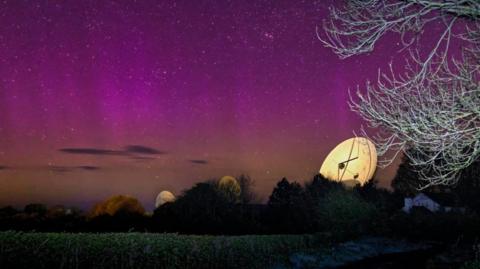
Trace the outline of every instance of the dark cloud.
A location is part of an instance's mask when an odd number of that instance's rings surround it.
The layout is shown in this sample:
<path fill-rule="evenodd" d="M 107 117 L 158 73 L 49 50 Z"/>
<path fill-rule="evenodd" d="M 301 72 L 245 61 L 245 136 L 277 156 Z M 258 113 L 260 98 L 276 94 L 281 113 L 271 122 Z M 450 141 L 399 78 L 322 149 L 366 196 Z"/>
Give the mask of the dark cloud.
<path fill-rule="evenodd" d="M 154 148 L 149 147 L 140 145 L 130 145 L 125 147 L 125 151 L 129 153 L 138 154 L 154 155 L 165 154 L 165 152 L 160 151 Z"/>
<path fill-rule="evenodd" d="M 103 149 L 91 148 L 64 148 L 59 150 L 60 151 L 66 153 L 73 154 L 77 154 L 96 155 L 123 155 L 126 153 L 122 151 L 112 150 Z"/>
<path fill-rule="evenodd" d="M 154 157 L 138 156 L 132 156 L 131 159 L 142 161 L 148 161 L 158 159 Z"/>
<path fill-rule="evenodd" d="M 71 172 L 75 170 L 81 170 L 94 171 L 100 169 L 100 167 L 94 166 L 47 166 L 47 169 L 54 172 L 62 173 Z"/>
<path fill-rule="evenodd" d="M 91 171 L 98 170 L 101 168 L 97 166 L 79 166 L 75 168 Z"/>
<path fill-rule="evenodd" d="M 200 164 L 204 165 L 209 163 L 208 162 L 207 160 L 200 160 L 196 159 L 198 160 L 187 160 L 190 162 L 196 164 Z"/>
<path fill-rule="evenodd" d="M 129 145 L 124 148 L 124 150 L 98 149 L 100 148 L 63 148 L 58 150 L 61 152 L 71 154 L 97 155 L 117 156 L 120 155 L 158 155 L 167 153 L 158 150 L 154 148 L 141 145 Z"/>

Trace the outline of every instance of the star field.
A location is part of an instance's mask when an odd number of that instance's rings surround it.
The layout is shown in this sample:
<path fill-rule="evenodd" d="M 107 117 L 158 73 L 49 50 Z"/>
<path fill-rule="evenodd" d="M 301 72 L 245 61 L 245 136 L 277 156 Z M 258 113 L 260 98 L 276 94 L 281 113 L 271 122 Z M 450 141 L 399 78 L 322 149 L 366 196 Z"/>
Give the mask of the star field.
<path fill-rule="evenodd" d="M 137 197 L 150 209 L 157 191 L 168 189 L 177 193 L 201 180 L 228 175 L 249 174 L 256 182 L 256 190 L 265 197 L 277 181 L 285 176 L 300 181 L 310 179 L 318 170 L 328 152 L 338 143 L 352 136 L 363 122 L 347 108 L 348 89 L 376 76 L 378 68 L 385 68 L 398 46 L 398 38 L 390 37 L 381 42 L 372 54 L 341 61 L 317 39 L 315 29 L 327 15 L 328 7 L 334 1 L 223 1 L 41 1 L 7 0 L 0 3 L 0 150 L 0 204 L 22 205 L 29 202 L 72 204 L 85 207 L 112 194 L 129 194 Z M 382 185 L 387 186 L 393 169 L 377 173 Z"/>

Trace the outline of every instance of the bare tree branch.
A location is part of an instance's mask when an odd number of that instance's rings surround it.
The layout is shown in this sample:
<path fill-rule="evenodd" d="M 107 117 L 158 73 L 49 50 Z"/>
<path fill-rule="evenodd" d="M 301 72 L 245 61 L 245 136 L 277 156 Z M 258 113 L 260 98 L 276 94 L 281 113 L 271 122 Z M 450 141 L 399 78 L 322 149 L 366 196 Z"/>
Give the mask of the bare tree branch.
<path fill-rule="evenodd" d="M 324 21 L 323 27 L 325 35 L 318 37 L 326 47 L 331 48 L 341 59 L 372 51 L 377 41 L 388 31 L 400 34 L 403 48 L 408 49 L 410 58 L 405 67 L 405 73 L 399 74 L 395 72 L 391 64 L 388 74 L 380 72 L 375 84 L 366 82 L 366 92 L 357 88 L 355 97 L 350 94 L 350 108 L 361 116 L 371 128 L 375 128 L 380 131 L 371 138 L 376 145 L 379 156 L 385 156 L 380 161 L 380 166 L 388 166 L 400 152 L 404 153 L 421 174 L 422 188 L 441 184 L 445 185 L 456 183 L 460 172 L 480 157 L 480 28 L 478 24 L 480 20 L 480 1 L 474 0 L 351 0 L 346 2 L 342 9 L 330 8 L 330 21 Z M 442 22 L 445 28 L 426 57 L 421 58 L 418 47 L 421 35 L 426 25 L 433 22 Z M 448 53 L 452 38 L 460 38 L 465 44 L 461 58 L 457 60 Z M 453 30 L 458 21 L 463 21 L 464 28 L 462 33 L 455 35 Z M 391 158 L 384 158 L 391 151 L 395 152 Z"/>

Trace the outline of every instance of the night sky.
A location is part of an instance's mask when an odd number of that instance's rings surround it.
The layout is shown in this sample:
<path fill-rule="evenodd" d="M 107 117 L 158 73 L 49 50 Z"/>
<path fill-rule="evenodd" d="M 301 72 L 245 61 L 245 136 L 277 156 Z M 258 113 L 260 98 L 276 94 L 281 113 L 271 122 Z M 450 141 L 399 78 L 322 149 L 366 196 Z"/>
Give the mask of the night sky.
<path fill-rule="evenodd" d="M 378 68 L 386 68 L 390 60 L 398 58 L 398 35 L 388 35 L 377 45 L 374 53 L 341 61 L 316 38 L 316 29 L 328 15 L 328 5 L 334 1 L 153 1 L 86 1 L 68 0 L 34 1 L 9 0 L 0 2 L 0 203 L 20 206 L 32 202 L 73 205 L 85 208 L 113 194 L 129 194 L 139 198 L 149 210 L 153 207 L 155 195 L 161 190 L 168 189 L 178 194 L 196 182 L 225 175 L 249 174 L 256 182 L 256 189 L 264 199 L 283 176 L 303 182 L 317 173 L 326 155 L 338 143 L 353 136 L 363 122 L 347 107 L 348 89 L 376 78 Z M 394 166 L 376 174 L 382 186 L 387 186 L 395 170 Z"/>

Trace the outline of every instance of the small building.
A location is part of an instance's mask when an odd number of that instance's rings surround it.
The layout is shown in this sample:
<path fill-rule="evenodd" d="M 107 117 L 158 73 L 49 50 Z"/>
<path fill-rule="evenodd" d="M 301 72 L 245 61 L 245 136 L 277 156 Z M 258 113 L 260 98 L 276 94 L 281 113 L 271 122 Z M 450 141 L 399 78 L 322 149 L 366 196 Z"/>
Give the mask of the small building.
<path fill-rule="evenodd" d="M 411 198 L 404 198 L 404 207 L 401 209 L 405 212 L 409 213 L 415 207 L 422 207 L 432 212 L 437 212 L 442 211 L 447 212 L 454 211 L 463 212 L 466 210 L 463 208 L 455 206 L 455 202 L 451 194 L 447 193 L 431 193 L 427 194 L 423 193 L 420 193 L 415 196 Z"/>

